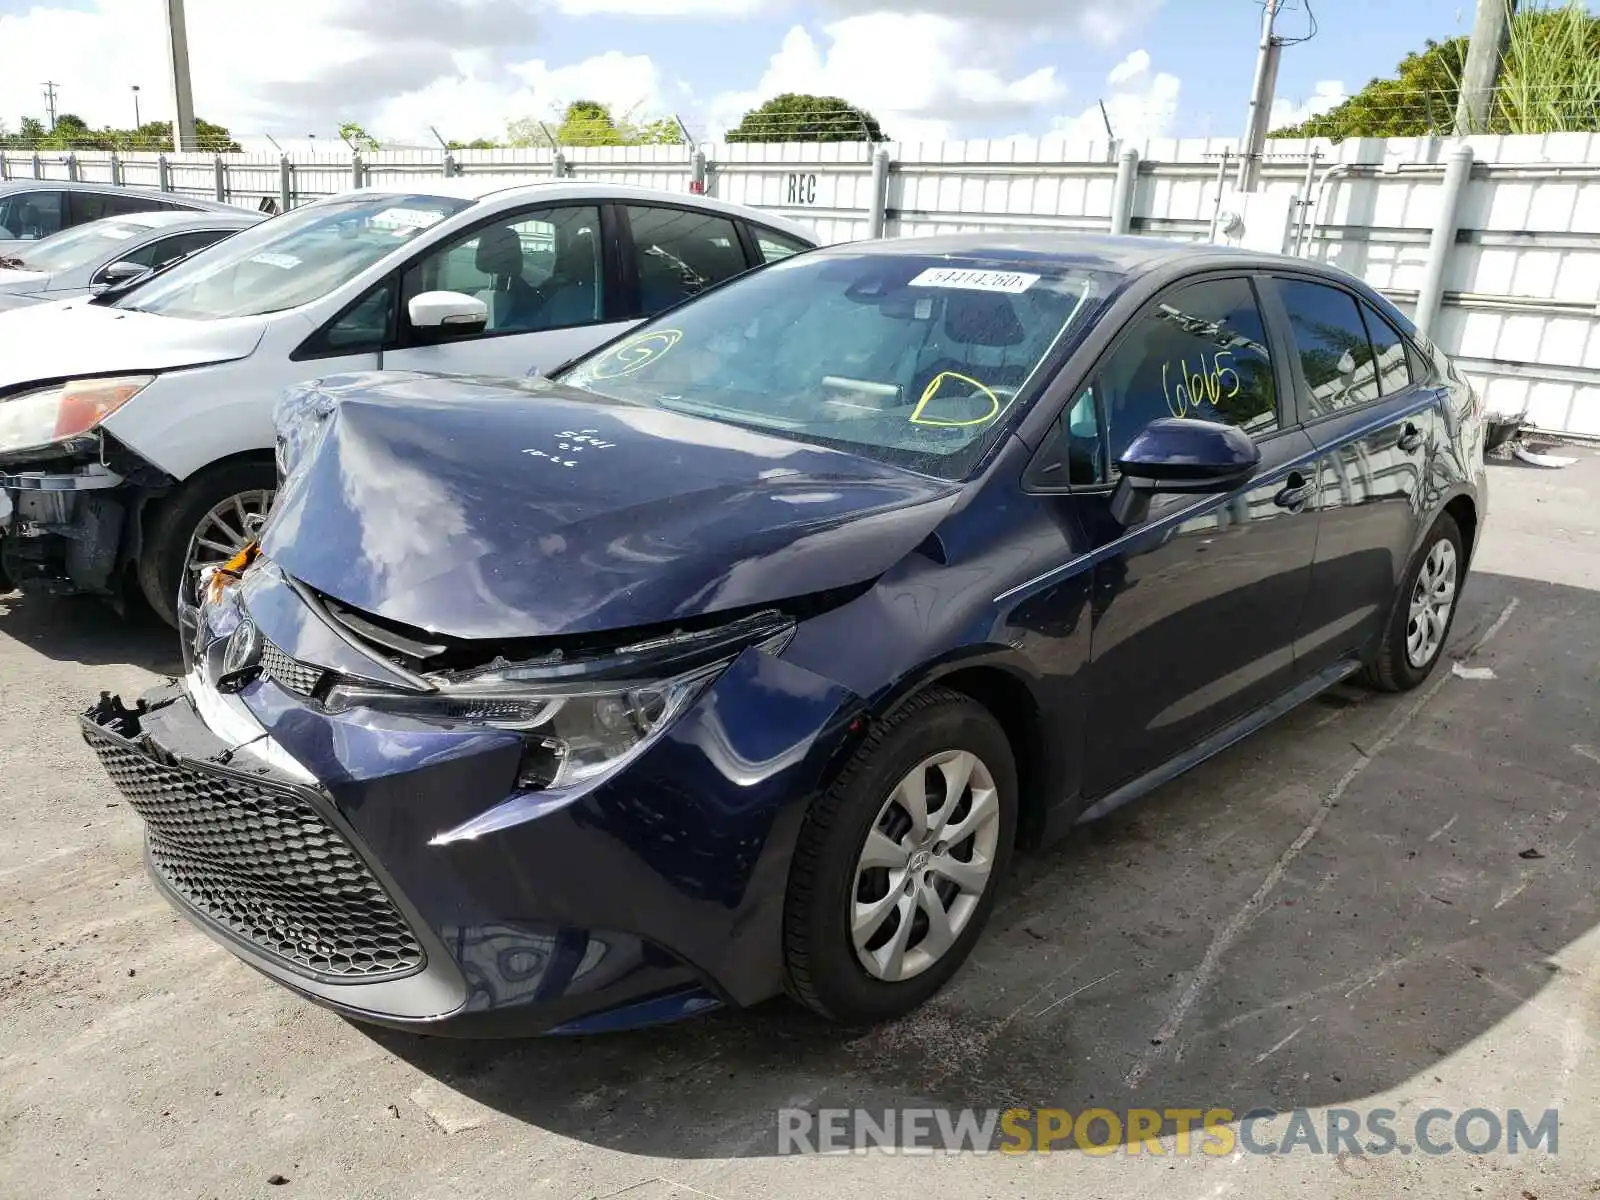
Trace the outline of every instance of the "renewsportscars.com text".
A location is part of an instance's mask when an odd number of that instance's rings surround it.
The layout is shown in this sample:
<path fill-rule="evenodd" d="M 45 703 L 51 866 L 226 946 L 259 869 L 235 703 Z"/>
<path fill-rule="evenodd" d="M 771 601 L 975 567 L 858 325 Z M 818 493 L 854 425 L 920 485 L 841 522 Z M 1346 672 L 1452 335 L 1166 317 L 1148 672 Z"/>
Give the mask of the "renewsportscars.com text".
<path fill-rule="evenodd" d="M 1260 1108 L 1239 1115 L 1229 1108 L 1104 1109 L 950 1109 L 946 1108 L 778 1110 L 778 1154 L 902 1153 L 1044 1153 L 1073 1151 L 1092 1155 L 1227 1156 L 1240 1152 L 1256 1155 L 1430 1155 L 1541 1152 L 1555 1155 L 1559 1150 L 1559 1111 L 1541 1111 L 1429 1108 L 1412 1115 L 1378 1107 L 1277 1112 Z"/>

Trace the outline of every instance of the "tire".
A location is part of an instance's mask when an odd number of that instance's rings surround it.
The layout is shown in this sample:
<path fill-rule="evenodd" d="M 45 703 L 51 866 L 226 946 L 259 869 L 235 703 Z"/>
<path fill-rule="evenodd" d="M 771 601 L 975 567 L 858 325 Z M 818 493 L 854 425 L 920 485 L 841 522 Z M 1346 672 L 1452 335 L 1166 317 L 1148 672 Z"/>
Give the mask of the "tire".
<path fill-rule="evenodd" d="M 192 581 L 185 578 L 191 547 L 201 526 L 217 508 L 239 498 L 247 512 L 266 509 L 255 501 L 263 493 L 270 501 L 277 485 L 274 463 L 264 460 L 241 460 L 213 466 L 197 474 L 164 501 L 147 523 L 142 553 L 136 568 L 141 590 L 154 612 L 170 625 L 177 625 L 177 599 L 181 582 L 192 600 Z M 194 547 L 202 557 L 202 565 L 228 557 L 208 547 Z M 236 535 L 244 522 L 231 512 L 224 527 Z M 231 538 L 216 541 L 221 546 Z"/>
<path fill-rule="evenodd" d="M 1373 687 L 1386 692 L 1401 692 L 1414 689 L 1427 679 L 1444 656 L 1444 650 L 1459 603 L 1459 592 L 1467 568 L 1462 538 L 1454 518 L 1447 513 L 1441 513 L 1409 564 L 1396 598 L 1394 608 L 1375 657 L 1365 670 L 1365 679 Z M 1420 664 L 1411 653 L 1413 634 L 1413 610 L 1425 572 L 1436 579 L 1435 569 L 1442 557 L 1449 557 L 1452 585 L 1448 610 L 1440 620 L 1433 620 L 1435 640 L 1431 641 L 1432 651 Z"/>
<path fill-rule="evenodd" d="M 790 870 L 783 931 L 787 991 L 798 1001 L 826 1018 L 849 1025 L 873 1024 L 906 1014 L 928 1000 L 955 974 L 978 941 L 1009 867 L 1017 815 L 1017 771 L 1009 741 L 990 711 L 963 695 L 940 687 L 919 694 L 879 724 L 806 816 Z M 897 788 L 921 766 L 927 811 L 926 834 L 918 835 L 909 809 L 899 805 Z M 870 833 L 882 834 L 874 848 L 908 864 L 902 870 L 862 865 Z M 975 864 L 989 863 L 986 881 L 964 890 L 942 872 L 959 871 L 972 885 Z M 940 903 L 948 939 L 936 937 L 923 903 Z M 870 935 L 859 948 L 851 924 L 865 912 Z M 951 780 L 960 780 L 964 756 L 973 760 L 968 783 L 958 793 Z M 937 839 L 952 826 L 959 837 L 968 822 L 972 831 L 949 846 Z M 897 959 L 893 947 L 903 927 L 902 952 Z M 899 975 L 881 964 L 899 962 Z M 869 971 L 864 955 L 880 965 Z M 918 885 L 929 879 L 940 890 Z M 882 911 L 881 925 L 870 918 Z"/>

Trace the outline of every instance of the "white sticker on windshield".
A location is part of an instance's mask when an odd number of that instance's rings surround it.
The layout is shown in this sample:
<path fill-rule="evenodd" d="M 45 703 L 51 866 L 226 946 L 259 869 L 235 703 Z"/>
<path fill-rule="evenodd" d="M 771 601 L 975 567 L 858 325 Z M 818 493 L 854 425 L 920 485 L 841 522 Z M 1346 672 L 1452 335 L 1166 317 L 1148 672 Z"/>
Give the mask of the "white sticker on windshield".
<path fill-rule="evenodd" d="M 1041 275 L 1018 272 L 945 268 L 929 268 L 910 281 L 910 286 L 984 291 L 1011 294 L 1023 294 L 1041 279 Z"/>
<path fill-rule="evenodd" d="M 272 252 L 262 252 L 251 257 L 249 261 L 278 268 L 284 270 L 291 270 L 301 265 L 301 259 L 291 255 Z"/>
<path fill-rule="evenodd" d="M 397 207 L 384 210 L 373 217 L 371 222 L 374 226 L 418 230 L 425 229 L 441 220 L 445 216 L 442 212 L 427 210 L 418 210 Z"/>

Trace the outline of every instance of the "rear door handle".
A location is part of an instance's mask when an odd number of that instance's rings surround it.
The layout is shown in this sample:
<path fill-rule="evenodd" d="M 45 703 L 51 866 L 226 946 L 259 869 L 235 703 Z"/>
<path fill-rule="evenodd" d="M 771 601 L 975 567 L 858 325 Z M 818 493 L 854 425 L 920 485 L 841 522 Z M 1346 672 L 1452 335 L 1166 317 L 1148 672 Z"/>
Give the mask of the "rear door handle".
<path fill-rule="evenodd" d="M 1297 513 L 1306 505 L 1312 493 L 1312 486 L 1299 472 L 1292 472 L 1285 481 L 1286 486 L 1278 492 L 1273 500 L 1278 507 Z"/>
<path fill-rule="evenodd" d="M 1399 449 L 1406 453 L 1413 453 L 1421 449 L 1423 442 L 1423 437 L 1414 424 L 1407 423 L 1402 435 L 1397 444 Z"/>

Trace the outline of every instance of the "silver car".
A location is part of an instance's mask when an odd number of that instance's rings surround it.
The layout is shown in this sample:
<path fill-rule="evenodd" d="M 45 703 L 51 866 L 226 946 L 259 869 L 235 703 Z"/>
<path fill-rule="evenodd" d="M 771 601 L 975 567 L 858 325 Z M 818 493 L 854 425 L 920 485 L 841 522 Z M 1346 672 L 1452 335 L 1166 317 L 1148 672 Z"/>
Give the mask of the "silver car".
<path fill-rule="evenodd" d="M 25 179 L 0 182 L 0 255 L 17 253 L 22 244 L 39 240 L 90 221 L 148 211 L 212 212 L 235 213 L 252 211 L 247 208 L 198 197 L 106 184 L 52 180 Z"/>
<path fill-rule="evenodd" d="M 93 221 L 9 251 L 0 250 L 0 310 L 48 301 L 66 299 L 120 285 L 165 266 L 265 219 L 264 214 L 204 212 L 150 211 Z"/>

